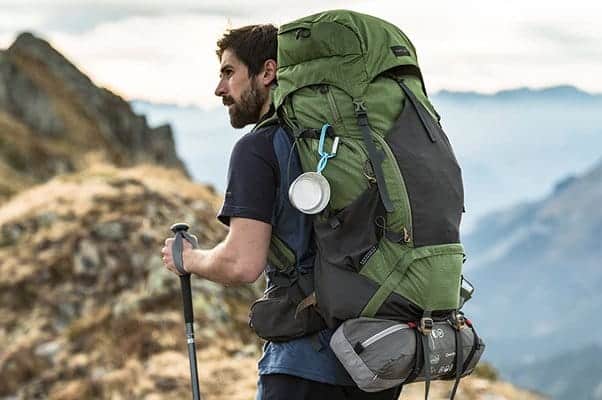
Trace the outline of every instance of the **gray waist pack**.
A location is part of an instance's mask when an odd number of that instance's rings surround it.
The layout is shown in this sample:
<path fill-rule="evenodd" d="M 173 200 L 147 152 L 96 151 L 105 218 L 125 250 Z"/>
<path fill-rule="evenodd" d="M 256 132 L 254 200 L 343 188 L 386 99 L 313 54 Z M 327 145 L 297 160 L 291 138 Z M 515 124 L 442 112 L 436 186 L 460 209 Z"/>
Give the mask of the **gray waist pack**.
<path fill-rule="evenodd" d="M 335 332 L 330 341 L 331 348 L 359 388 L 367 392 L 375 392 L 384 390 L 406 383 L 425 381 L 427 398 L 430 380 L 456 380 L 451 397 L 454 397 L 460 378 L 469 374 L 474 370 L 485 348 L 485 344 L 478 336 L 471 322 L 460 315 L 452 319 L 433 322 L 432 318 L 424 318 L 418 323 L 402 323 L 395 321 L 362 317 L 345 321 Z"/>

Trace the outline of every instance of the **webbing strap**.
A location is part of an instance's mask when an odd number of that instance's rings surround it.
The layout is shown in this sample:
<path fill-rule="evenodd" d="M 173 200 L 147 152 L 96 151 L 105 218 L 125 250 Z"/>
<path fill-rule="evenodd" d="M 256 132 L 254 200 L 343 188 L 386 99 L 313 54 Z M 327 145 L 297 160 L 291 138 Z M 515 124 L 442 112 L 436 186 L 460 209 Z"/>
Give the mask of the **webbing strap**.
<path fill-rule="evenodd" d="M 424 364 L 425 380 L 425 400 L 428 400 L 429 390 L 430 390 L 431 372 L 430 350 L 429 341 L 430 331 L 428 331 L 428 334 L 424 333 L 424 337 L 422 341 L 423 345 Z M 423 318 L 431 318 L 431 311 L 424 311 Z"/>
<path fill-rule="evenodd" d="M 299 313 L 307 308 L 311 306 L 315 306 L 317 303 L 316 294 L 314 290 L 311 294 L 306 297 L 297 305 L 294 316 L 296 320 Z"/>
<path fill-rule="evenodd" d="M 400 261 L 387 277 L 368 302 L 362 311 L 360 316 L 367 317 L 374 317 L 379 309 L 389 296 L 396 289 L 403 278 L 412 262 L 418 257 L 417 253 L 408 252 L 404 255 Z"/>
<path fill-rule="evenodd" d="M 469 327 L 470 327 L 473 333 L 473 344 L 471 350 L 468 355 L 468 356 L 463 365 L 463 370 L 467 370 L 468 366 L 474 357 L 478 348 L 479 348 L 479 338 L 474 326 L 470 325 Z"/>
<path fill-rule="evenodd" d="M 353 100 L 358 124 L 362 133 L 363 140 L 371 163 L 374 171 L 381 199 L 385 209 L 389 213 L 393 212 L 394 208 L 389 196 L 384 177 L 384 173 L 382 167 L 382 163 L 385 159 L 383 150 L 379 151 L 376 147 L 373 140 L 368 121 L 365 103 L 361 100 Z"/>
<path fill-rule="evenodd" d="M 453 388 L 450 396 L 450 400 L 454 400 L 455 395 L 462 375 L 463 359 L 463 347 L 462 334 L 461 329 L 456 329 L 455 332 L 456 354 L 456 363 L 455 380 Z"/>
<path fill-rule="evenodd" d="M 428 397 L 430 388 L 431 374 L 430 351 L 428 343 L 428 338 L 424 338 L 422 341 L 423 345 L 424 362 L 425 380 L 425 400 L 428 400 Z"/>
<path fill-rule="evenodd" d="M 402 80 L 397 80 L 398 83 L 406 95 L 406 96 L 410 101 L 419 117 L 424 127 L 428 132 L 429 135 L 434 143 L 436 141 L 433 137 L 430 131 L 430 126 L 429 121 L 425 119 L 423 114 L 419 110 L 419 105 L 426 110 L 424 106 L 419 101 L 414 94 L 407 86 Z M 436 114 L 438 118 L 439 117 L 435 110 L 431 110 Z"/>

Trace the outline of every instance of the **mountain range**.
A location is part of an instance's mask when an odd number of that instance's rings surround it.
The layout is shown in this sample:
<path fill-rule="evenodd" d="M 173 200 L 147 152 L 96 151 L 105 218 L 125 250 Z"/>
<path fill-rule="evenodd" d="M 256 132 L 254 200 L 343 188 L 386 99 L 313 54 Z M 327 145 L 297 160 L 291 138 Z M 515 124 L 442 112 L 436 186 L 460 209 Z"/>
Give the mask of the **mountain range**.
<path fill-rule="evenodd" d="M 464 234 L 473 229 L 478 218 L 490 212 L 527 200 L 533 201 L 549 194 L 557 181 L 571 174 L 582 173 L 601 158 L 602 150 L 602 95 L 586 93 L 570 86 L 560 86 L 536 90 L 524 88 L 503 91 L 490 95 L 467 93 L 440 92 L 433 96 L 433 101 L 439 108 L 444 126 L 450 137 L 463 170 L 465 186 L 467 211 L 464 227 Z"/>
<path fill-rule="evenodd" d="M 504 376 L 560 399 L 599 399 L 602 394 L 602 352 L 599 347 L 602 343 L 602 321 L 596 318 L 602 307 L 602 161 L 581 175 L 568 177 L 558 182 L 551 194 L 537 201 L 521 203 L 481 218 L 473 232 L 465 237 L 464 242 L 468 256 L 465 273 L 477 289 L 474 302 L 466 304 L 466 312 L 481 324 L 480 332 L 488 341 L 487 358 L 500 368 Z M 575 384 L 578 380 L 582 383 L 579 396 L 575 397 Z M 588 353 L 588 358 L 574 355 Z M 562 375 L 564 384 L 557 383 Z M 569 378 L 578 375 L 579 380 Z M 594 369 L 587 365 L 598 365 Z"/>

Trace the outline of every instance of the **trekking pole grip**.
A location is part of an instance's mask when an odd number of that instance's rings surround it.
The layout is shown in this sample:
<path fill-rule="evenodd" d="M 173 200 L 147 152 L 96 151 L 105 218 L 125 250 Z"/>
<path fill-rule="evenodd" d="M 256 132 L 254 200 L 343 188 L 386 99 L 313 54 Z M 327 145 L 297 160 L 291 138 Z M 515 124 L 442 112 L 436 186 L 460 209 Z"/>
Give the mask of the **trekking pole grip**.
<path fill-rule="evenodd" d="M 198 243 L 195 237 L 188 233 L 189 225 L 185 223 L 176 223 L 171 226 L 171 231 L 175 234 L 175 238 L 172 249 L 172 253 L 176 269 L 181 273 L 180 278 L 184 313 L 185 323 L 193 323 L 192 294 L 191 296 L 190 274 L 184 269 L 183 260 L 183 240 L 187 240 L 194 248 L 198 248 Z"/>

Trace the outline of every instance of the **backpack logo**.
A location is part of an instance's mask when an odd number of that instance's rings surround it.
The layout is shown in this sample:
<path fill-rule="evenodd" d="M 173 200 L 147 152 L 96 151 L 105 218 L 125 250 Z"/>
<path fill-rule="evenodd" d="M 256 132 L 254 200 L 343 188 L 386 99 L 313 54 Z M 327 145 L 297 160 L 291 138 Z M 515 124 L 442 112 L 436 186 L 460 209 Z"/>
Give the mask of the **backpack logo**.
<path fill-rule="evenodd" d="M 360 261 L 360 265 L 365 265 L 373 254 L 377 251 L 378 247 L 375 245 L 374 245 L 367 251 Z"/>
<path fill-rule="evenodd" d="M 440 328 L 439 328 L 431 331 L 431 336 L 435 339 L 443 338 L 445 336 L 445 332 Z"/>
<path fill-rule="evenodd" d="M 398 45 L 400 46 L 392 46 L 391 49 L 393 53 L 396 57 L 406 56 L 410 56 L 410 53 L 408 49 L 404 46 Z"/>

